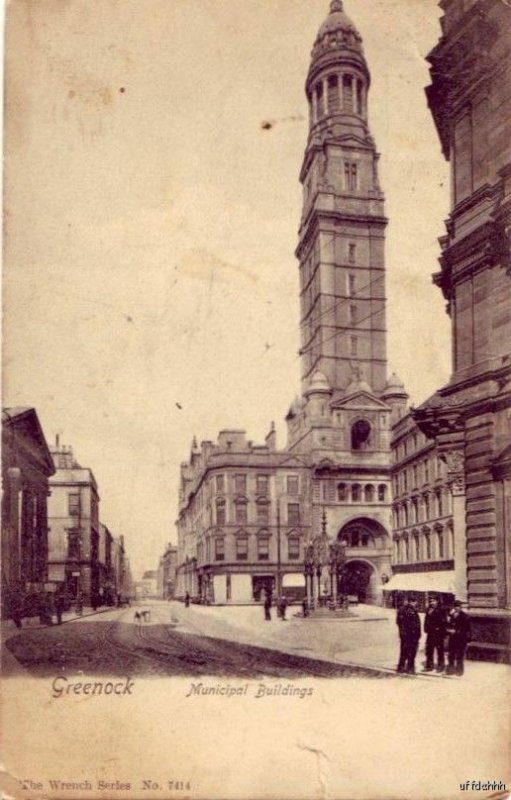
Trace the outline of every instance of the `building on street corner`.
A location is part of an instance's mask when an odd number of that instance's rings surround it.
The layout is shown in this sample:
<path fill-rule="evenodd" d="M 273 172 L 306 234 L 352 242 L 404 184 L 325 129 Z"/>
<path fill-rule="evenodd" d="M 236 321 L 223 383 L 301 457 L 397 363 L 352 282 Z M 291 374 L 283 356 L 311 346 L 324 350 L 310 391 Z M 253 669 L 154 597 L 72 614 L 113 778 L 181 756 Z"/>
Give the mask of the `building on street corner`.
<path fill-rule="evenodd" d="M 37 612 L 38 603 L 34 603 L 34 609 L 29 608 L 31 597 L 36 598 L 50 590 L 48 571 L 48 508 L 49 480 L 55 472 L 53 461 L 36 412 L 34 408 L 5 408 L 2 412 L 2 524 L 1 541 L 2 579 L 2 615 L 13 613 L 21 617 L 26 613 Z"/>
<path fill-rule="evenodd" d="M 216 444 L 205 440 L 199 448 L 194 440 L 189 461 L 181 466 L 180 509 L 177 525 L 179 562 L 177 573 L 177 594 L 182 597 L 186 592 L 208 603 L 250 603 L 260 600 L 263 589 L 275 592 L 279 586 L 291 594 L 304 587 L 303 564 L 305 542 L 309 539 L 310 509 L 309 471 L 305 462 L 277 449 L 273 425 L 264 445 L 256 445 L 247 440 L 244 430 L 225 430 L 220 433 Z"/>

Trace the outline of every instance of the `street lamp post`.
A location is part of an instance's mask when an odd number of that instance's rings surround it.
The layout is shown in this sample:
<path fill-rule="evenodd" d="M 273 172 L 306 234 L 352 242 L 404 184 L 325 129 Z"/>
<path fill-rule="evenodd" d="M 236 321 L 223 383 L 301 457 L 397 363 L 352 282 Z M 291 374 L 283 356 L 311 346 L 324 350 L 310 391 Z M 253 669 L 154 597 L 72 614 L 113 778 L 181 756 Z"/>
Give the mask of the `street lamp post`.
<path fill-rule="evenodd" d="M 277 503 L 277 575 L 276 588 L 277 598 L 280 598 L 282 593 L 282 583 L 281 550 L 281 532 L 280 509 L 280 501 L 278 498 Z"/>

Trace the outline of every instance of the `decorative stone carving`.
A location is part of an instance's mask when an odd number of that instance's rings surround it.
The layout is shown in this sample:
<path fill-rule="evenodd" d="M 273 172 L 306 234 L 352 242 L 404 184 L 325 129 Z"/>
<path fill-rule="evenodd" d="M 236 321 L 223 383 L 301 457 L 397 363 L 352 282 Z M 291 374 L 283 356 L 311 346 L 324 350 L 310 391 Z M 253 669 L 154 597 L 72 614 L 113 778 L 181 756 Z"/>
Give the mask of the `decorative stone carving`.
<path fill-rule="evenodd" d="M 465 491 L 464 453 L 460 450 L 453 450 L 443 454 L 442 458 L 445 462 L 447 466 L 448 476 L 449 483 L 450 483 L 453 496 L 463 495 Z"/>

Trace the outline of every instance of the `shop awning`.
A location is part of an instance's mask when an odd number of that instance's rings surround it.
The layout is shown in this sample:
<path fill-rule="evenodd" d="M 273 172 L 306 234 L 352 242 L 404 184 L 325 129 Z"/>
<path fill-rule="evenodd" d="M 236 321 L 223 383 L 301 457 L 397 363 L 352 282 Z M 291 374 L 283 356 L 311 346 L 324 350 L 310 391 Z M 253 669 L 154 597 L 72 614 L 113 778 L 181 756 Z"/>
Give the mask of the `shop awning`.
<path fill-rule="evenodd" d="M 284 574 L 282 582 L 283 587 L 305 587 L 305 578 L 303 574 L 299 573 L 291 573 L 289 574 Z"/>
<path fill-rule="evenodd" d="M 455 576 L 454 571 L 450 570 L 441 571 L 421 572 L 395 574 L 384 587 L 384 591 L 395 591 L 439 592 L 455 594 Z"/>

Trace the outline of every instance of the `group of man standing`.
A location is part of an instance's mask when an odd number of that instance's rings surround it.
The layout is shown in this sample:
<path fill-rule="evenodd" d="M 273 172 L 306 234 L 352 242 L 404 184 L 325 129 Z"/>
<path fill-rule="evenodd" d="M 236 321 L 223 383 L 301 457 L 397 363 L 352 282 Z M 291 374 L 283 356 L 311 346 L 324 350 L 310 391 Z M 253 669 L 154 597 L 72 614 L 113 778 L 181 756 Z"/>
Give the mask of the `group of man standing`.
<path fill-rule="evenodd" d="M 271 621 L 271 610 L 273 603 L 273 597 L 271 592 L 265 591 L 264 600 L 263 604 L 266 621 Z M 286 611 L 288 604 L 286 596 L 281 596 L 276 603 L 278 617 L 285 622 L 286 619 Z"/>
<path fill-rule="evenodd" d="M 446 674 L 462 676 L 464 671 L 464 660 L 466 648 L 471 637 L 469 616 L 462 609 L 462 601 L 456 600 L 450 611 L 439 604 L 437 598 L 431 598 L 424 618 L 424 632 L 426 636 L 426 660 L 424 671 L 446 672 Z M 397 672 L 415 674 L 415 661 L 421 636 L 421 623 L 417 608 L 417 600 L 409 599 L 398 610 L 396 620 L 400 638 L 400 652 Z M 445 670 L 445 655 L 446 649 L 448 654 L 448 664 Z"/>

